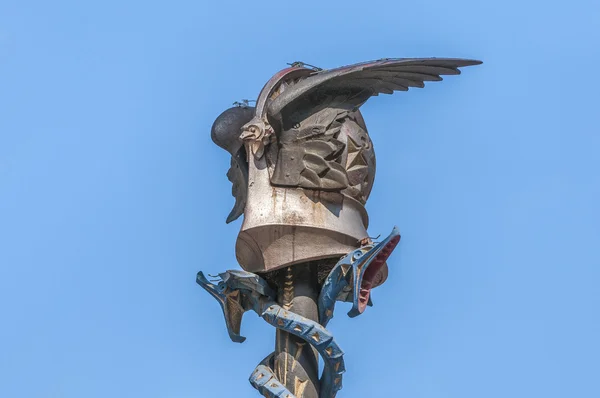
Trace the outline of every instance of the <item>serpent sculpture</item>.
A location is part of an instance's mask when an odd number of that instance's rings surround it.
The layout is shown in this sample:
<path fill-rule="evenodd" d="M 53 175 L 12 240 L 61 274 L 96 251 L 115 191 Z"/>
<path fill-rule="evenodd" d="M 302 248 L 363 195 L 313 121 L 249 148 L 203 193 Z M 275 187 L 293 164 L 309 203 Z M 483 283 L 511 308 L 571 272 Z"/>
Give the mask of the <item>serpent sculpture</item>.
<path fill-rule="evenodd" d="M 251 384 L 265 397 L 302 398 L 334 398 L 342 386 L 342 375 L 345 370 L 343 353 L 326 327 L 333 316 L 336 301 L 351 302 L 350 317 L 358 316 L 371 304 L 371 290 L 385 282 L 388 274 L 387 260 L 401 238 L 397 227 L 382 241 L 374 243 L 367 233 L 368 215 L 365 206 L 375 179 L 375 151 L 359 108 L 372 96 L 423 87 L 426 81 L 440 81 L 443 75 L 459 75 L 461 67 L 476 65 L 481 61 L 446 58 L 425 58 L 421 59 L 384 59 L 327 70 L 296 62 L 274 75 L 263 88 L 253 106 L 246 100 L 223 112 L 214 122 L 211 133 L 212 140 L 231 155 L 228 175 L 236 202 L 227 219 L 228 223 L 244 215 L 236 243 L 236 258 L 243 270 L 225 271 L 210 281 L 200 271 L 196 281 L 221 304 L 230 338 L 235 342 L 244 342 L 240 330 L 243 313 L 251 310 L 277 329 L 277 337 L 285 336 L 286 345 L 280 345 L 258 365 L 250 377 Z M 322 376 L 318 379 L 317 352 L 324 362 Z M 294 378 L 287 378 L 290 363 Z M 278 278 L 285 269 L 287 279 Z M 292 345 L 300 347 L 291 355 Z M 307 344 L 313 350 L 301 350 Z M 293 345 L 286 344 L 295 338 Z"/>
<path fill-rule="evenodd" d="M 352 302 L 352 308 L 348 314 L 352 317 L 360 315 L 369 303 L 372 283 L 372 278 L 384 264 L 400 240 L 400 232 L 395 228 L 383 242 L 367 244 L 349 253 L 338 262 L 327 277 L 320 294 L 318 303 L 320 323 L 308 319 L 283 308 L 276 301 L 276 293 L 263 278 L 253 273 L 237 270 L 230 270 L 220 274 L 217 285 L 211 283 L 200 271 L 197 276 L 197 283 L 213 296 L 220 304 L 224 315 L 228 332 L 232 341 L 241 343 L 246 340 L 240 333 L 242 316 L 247 311 L 252 310 L 271 325 L 301 338 L 316 349 L 324 361 L 324 369 L 320 380 L 321 398 L 333 398 L 342 386 L 342 374 L 345 370 L 342 351 L 331 334 L 325 327 L 332 317 L 336 301 Z M 291 398 L 295 397 L 275 376 L 272 363 L 273 353 L 258 365 L 250 377 L 250 383 L 265 397 Z"/>

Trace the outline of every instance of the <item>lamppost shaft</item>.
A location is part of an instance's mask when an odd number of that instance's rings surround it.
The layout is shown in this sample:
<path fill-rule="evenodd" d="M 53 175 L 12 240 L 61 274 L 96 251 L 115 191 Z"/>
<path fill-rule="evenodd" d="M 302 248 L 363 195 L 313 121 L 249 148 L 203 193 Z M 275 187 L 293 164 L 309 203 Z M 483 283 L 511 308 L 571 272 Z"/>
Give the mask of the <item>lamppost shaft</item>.
<path fill-rule="evenodd" d="M 319 398 L 318 354 L 305 340 L 277 328 L 276 335 L 276 344 L 274 360 L 275 374 L 282 384 L 298 398 Z M 279 287 L 278 302 L 283 308 L 309 319 L 318 322 L 318 309 L 317 302 L 319 292 L 316 265 L 309 263 L 288 267 L 279 273 L 278 280 Z"/>

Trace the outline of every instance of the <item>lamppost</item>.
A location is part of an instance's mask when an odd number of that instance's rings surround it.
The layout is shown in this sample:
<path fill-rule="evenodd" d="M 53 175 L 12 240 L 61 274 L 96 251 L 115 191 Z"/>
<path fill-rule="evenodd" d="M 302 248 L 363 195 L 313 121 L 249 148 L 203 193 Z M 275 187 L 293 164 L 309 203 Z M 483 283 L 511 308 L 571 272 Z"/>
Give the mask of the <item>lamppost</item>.
<path fill-rule="evenodd" d="M 375 153 L 359 108 L 372 96 L 407 90 L 411 87 L 424 87 L 424 81 L 442 81 L 441 75 L 458 75 L 459 68 L 482 63 L 474 60 L 435 58 L 421 59 L 385 59 L 327 70 L 296 62 L 274 75 L 263 88 L 253 106 L 246 99 L 224 112 L 214 122 L 211 133 L 213 141 L 231 154 L 231 166 L 227 175 L 233 185 L 234 207 L 227 219 L 228 224 L 243 214 L 244 218 L 236 243 L 236 257 L 243 270 L 225 271 L 210 281 L 200 271 L 196 281 L 221 304 L 229 335 L 234 342 L 244 342 L 239 329 L 244 312 L 252 310 L 277 329 L 275 350 L 258 365 L 250 377 L 250 382 L 264 397 L 333 398 L 342 387 L 342 377 L 345 367 L 342 351 L 325 326 L 333 316 L 336 301 L 352 302 L 349 317 L 359 316 L 371 304 L 371 290 L 385 282 L 389 273 L 386 261 L 401 238 L 396 226 L 384 240 L 375 241 L 367 235 L 368 215 L 364 207 L 371 191 L 375 175 Z M 324 361 L 322 376 L 318 375 L 318 357 Z"/>

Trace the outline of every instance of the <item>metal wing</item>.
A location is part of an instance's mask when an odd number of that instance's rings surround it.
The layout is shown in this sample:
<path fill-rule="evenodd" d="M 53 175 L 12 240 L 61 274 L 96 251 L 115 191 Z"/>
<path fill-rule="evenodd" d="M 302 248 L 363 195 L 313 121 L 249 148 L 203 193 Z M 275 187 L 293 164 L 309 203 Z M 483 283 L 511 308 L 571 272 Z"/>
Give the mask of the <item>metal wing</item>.
<path fill-rule="evenodd" d="M 458 75 L 461 71 L 457 68 L 481 64 L 483 62 L 475 60 L 444 58 L 423 58 L 419 59 L 385 59 L 352 65 L 330 70 L 320 71 L 290 86 L 268 104 L 268 114 L 272 117 L 281 120 L 286 109 L 297 108 L 289 105 L 299 102 L 305 105 L 308 98 L 314 107 L 319 105 L 320 100 L 333 95 L 346 97 L 346 101 L 359 102 L 358 107 L 370 97 L 382 93 L 391 94 L 395 91 L 406 91 L 411 87 L 424 87 L 424 81 L 442 81 L 442 75 Z"/>
<path fill-rule="evenodd" d="M 481 64 L 481 61 L 458 59 L 430 58 L 426 59 L 387 59 L 357 64 L 327 71 L 320 71 L 285 84 L 285 87 L 267 102 L 267 113 L 270 120 L 279 125 L 279 140 L 280 150 L 276 168 L 270 182 L 276 186 L 291 186 L 330 191 L 339 191 L 348 187 L 347 171 L 341 163 L 341 156 L 346 145 L 339 136 L 340 125 L 372 96 L 382 93 L 391 94 L 395 91 L 406 91 L 411 87 L 424 87 L 424 81 L 442 81 L 441 75 L 459 75 L 459 67 Z"/>

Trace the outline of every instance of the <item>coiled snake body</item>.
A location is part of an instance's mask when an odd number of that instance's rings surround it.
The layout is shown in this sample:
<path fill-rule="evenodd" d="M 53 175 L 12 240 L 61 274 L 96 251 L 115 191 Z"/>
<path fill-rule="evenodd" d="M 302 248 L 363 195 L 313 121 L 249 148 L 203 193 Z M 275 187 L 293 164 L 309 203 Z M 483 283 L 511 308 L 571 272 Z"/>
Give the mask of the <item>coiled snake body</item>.
<path fill-rule="evenodd" d="M 341 258 L 325 280 L 319 296 L 319 316 L 321 323 L 313 321 L 281 307 L 276 301 L 276 294 L 264 279 L 253 273 L 237 270 L 230 270 L 220 274 L 216 285 L 212 283 L 200 271 L 197 276 L 197 283 L 213 296 L 221 305 L 230 337 L 235 342 L 243 342 L 246 338 L 240 335 L 241 322 L 244 312 L 252 310 L 272 326 L 299 337 L 316 349 L 324 361 L 324 367 L 320 382 L 320 398 L 334 398 L 342 386 L 342 375 L 345 370 L 343 352 L 325 326 L 332 317 L 336 301 L 350 301 L 353 305 L 348 315 L 353 317 L 361 314 L 370 302 L 371 279 L 383 265 L 401 238 L 396 227 L 391 234 L 380 243 L 365 245 Z M 273 352 L 259 364 L 250 376 L 250 383 L 266 398 L 296 398 L 276 377 L 273 370 Z"/>

